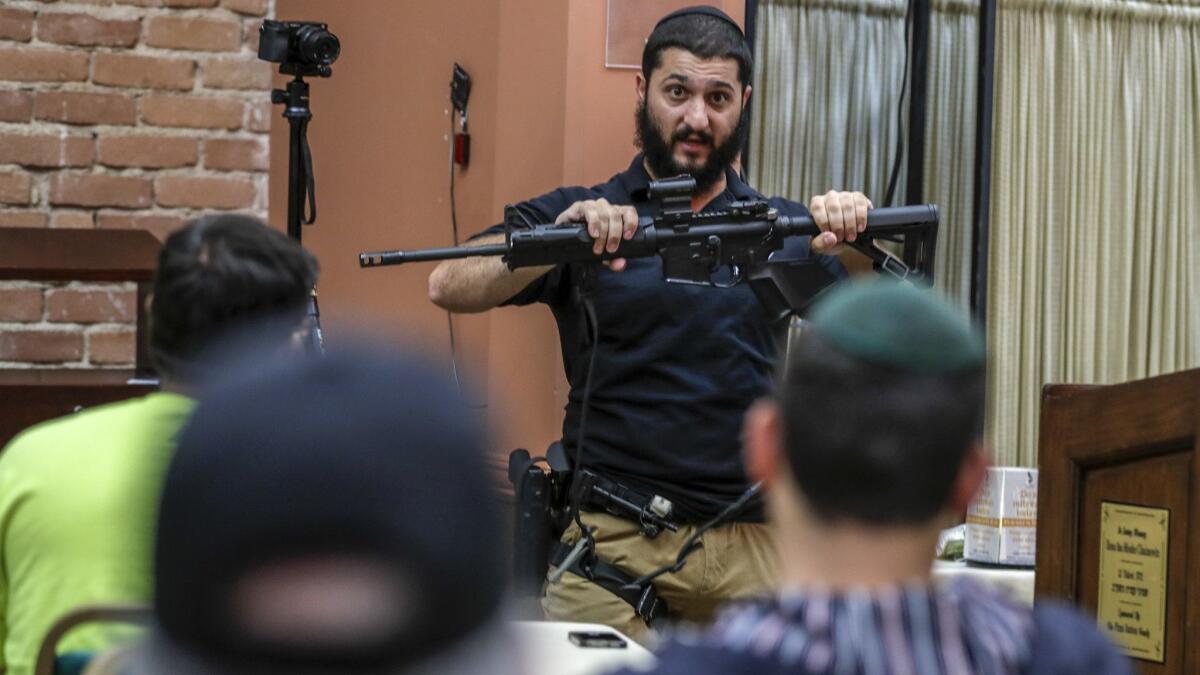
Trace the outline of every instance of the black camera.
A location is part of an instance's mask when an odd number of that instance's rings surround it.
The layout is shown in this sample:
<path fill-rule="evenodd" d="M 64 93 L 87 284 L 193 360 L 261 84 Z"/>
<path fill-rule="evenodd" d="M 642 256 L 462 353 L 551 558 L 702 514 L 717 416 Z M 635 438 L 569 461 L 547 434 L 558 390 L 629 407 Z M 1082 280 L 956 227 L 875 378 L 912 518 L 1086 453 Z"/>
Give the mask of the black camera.
<path fill-rule="evenodd" d="M 258 58 L 281 64 L 280 73 L 298 75 L 312 75 L 326 77 L 331 74 L 330 65 L 339 57 L 340 45 L 338 38 L 327 29 L 327 24 L 316 22 L 282 21 L 264 20 L 261 25 Z"/>

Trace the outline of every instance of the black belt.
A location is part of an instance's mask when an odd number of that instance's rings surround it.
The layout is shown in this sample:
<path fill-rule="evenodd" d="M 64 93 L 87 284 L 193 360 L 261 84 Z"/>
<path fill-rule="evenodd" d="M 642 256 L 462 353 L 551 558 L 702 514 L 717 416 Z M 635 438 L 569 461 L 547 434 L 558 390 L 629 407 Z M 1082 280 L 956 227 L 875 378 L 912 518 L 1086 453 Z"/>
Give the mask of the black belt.
<path fill-rule="evenodd" d="M 603 511 L 638 524 L 642 534 L 653 539 L 664 529 L 678 531 L 679 526 L 672 518 L 673 505 L 665 498 L 626 486 L 589 469 L 583 469 L 576 473 L 572 489 L 578 493 L 580 507 L 585 510 Z"/>
<path fill-rule="evenodd" d="M 629 586 L 637 578 L 621 569 L 598 558 L 593 553 L 578 558 L 565 570 L 591 581 L 612 593 L 633 607 L 634 611 L 649 625 L 653 626 L 656 621 L 668 613 L 666 601 L 660 598 L 654 586 L 648 582 L 639 586 Z M 552 551 L 550 558 L 551 566 L 560 567 L 575 547 L 560 542 Z"/>

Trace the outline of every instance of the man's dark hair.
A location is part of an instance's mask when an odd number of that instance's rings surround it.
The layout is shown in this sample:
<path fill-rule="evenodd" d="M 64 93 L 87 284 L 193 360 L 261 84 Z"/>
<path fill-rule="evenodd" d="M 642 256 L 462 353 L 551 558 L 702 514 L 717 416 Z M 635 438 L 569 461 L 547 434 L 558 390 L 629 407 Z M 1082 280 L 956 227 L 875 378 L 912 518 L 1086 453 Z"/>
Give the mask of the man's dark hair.
<path fill-rule="evenodd" d="M 916 374 L 874 364 L 843 354 L 811 330 L 792 346 L 786 373 L 775 392 L 782 408 L 785 446 L 790 467 L 801 491 L 818 517 L 831 522 L 846 519 L 877 525 L 913 525 L 926 522 L 944 507 L 969 448 L 981 437 L 984 403 L 984 371 L 980 368 L 957 374 Z"/>
<path fill-rule="evenodd" d="M 661 53 L 666 49 L 674 47 L 683 49 L 702 58 L 732 58 L 738 63 L 738 77 L 743 88 L 751 84 L 753 72 L 753 56 L 743 33 L 729 21 L 712 15 L 684 13 L 679 16 L 663 20 L 651 33 L 644 48 L 642 60 L 642 73 L 648 82 L 653 71 L 661 65 Z"/>
<path fill-rule="evenodd" d="M 150 312 L 149 345 L 156 367 L 167 377 L 187 380 L 190 363 L 233 329 L 259 323 L 294 329 L 304 317 L 308 297 L 317 277 L 317 261 L 297 243 L 253 217 L 227 214 L 199 218 L 169 236 L 161 250 L 153 284 L 153 300 Z"/>

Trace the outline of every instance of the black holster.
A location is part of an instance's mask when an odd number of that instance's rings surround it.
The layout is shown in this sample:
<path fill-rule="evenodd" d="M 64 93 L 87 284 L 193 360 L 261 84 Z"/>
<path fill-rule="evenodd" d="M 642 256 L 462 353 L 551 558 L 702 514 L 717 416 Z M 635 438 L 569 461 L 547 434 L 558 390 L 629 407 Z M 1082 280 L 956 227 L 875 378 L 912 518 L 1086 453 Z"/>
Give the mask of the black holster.
<path fill-rule="evenodd" d="M 517 597 L 541 597 L 549 566 L 563 567 L 569 558 L 574 560 L 564 568 L 597 584 L 628 603 L 648 625 L 653 625 L 669 612 L 666 602 L 659 598 L 652 583 L 634 584 L 636 576 L 597 558 L 590 550 L 582 557 L 570 555 L 573 547 L 559 542 L 570 521 L 570 490 L 577 489 L 584 493 L 582 501 L 591 507 L 639 522 L 645 536 L 654 536 L 664 527 L 675 531 L 676 525 L 651 512 L 654 495 L 647 496 L 585 470 L 578 485 L 572 486 L 574 474 L 560 444 L 553 444 L 544 458 L 532 458 L 526 450 L 520 449 L 511 452 L 509 462 L 509 480 L 513 484 L 516 498 L 513 556 L 513 587 Z M 549 472 L 538 465 L 543 462 L 549 466 Z"/>
<path fill-rule="evenodd" d="M 512 452 L 509 459 L 509 479 L 514 488 L 516 504 L 513 527 L 513 587 L 517 596 L 541 596 L 552 549 L 559 541 L 567 524 L 567 495 L 571 481 L 571 472 L 567 470 L 556 470 L 552 461 L 548 472 L 525 449 L 519 449 Z"/>

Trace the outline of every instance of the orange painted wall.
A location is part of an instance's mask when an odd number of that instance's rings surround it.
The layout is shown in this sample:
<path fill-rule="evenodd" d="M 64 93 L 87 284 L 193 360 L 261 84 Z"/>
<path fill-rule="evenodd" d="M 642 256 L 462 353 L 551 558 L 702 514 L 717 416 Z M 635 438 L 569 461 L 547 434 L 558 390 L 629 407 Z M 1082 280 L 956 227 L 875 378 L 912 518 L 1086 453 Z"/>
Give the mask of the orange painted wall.
<path fill-rule="evenodd" d="M 475 80 L 470 105 L 472 164 L 455 175 L 459 229 L 463 238 L 501 219 L 503 206 L 566 184 L 594 184 L 625 168 L 633 155 L 634 70 L 604 68 L 607 3 L 603 0 L 365 0 L 334 3 L 317 0 L 278 0 L 278 18 L 326 21 L 344 46 L 331 79 L 313 79 L 310 136 L 317 180 L 318 222 L 304 231 L 304 242 L 321 261 L 320 298 L 326 341 L 334 345 L 359 333 L 422 350 L 450 375 L 447 317 L 426 299 L 426 280 L 431 263 L 360 271 L 356 253 L 367 250 L 451 245 L 446 136 L 449 132 L 448 86 L 452 64 L 459 61 Z M 548 309 L 534 306 L 454 318 L 461 371 L 474 388 L 494 430 L 493 459 L 498 470 L 512 447 L 523 446 L 538 452 L 559 435 L 565 388 L 556 331 Z M 272 125 L 271 223 L 282 228 L 286 218 L 287 125 L 278 115 Z M 716 3 L 741 22 L 744 1 L 727 0 Z"/>

